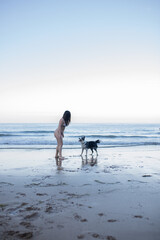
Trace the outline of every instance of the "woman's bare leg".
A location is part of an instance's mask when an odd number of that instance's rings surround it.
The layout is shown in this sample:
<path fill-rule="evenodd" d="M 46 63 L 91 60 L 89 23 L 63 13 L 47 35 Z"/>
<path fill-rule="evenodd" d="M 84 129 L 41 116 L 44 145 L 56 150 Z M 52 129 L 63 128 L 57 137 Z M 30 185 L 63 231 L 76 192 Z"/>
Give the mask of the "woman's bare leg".
<path fill-rule="evenodd" d="M 62 152 L 63 140 L 62 136 L 55 136 L 57 141 L 57 145 L 55 157 L 58 158 L 58 156 L 61 161 L 62 159 L 63 161 L 64 157 L 62 157 Z"/>
<path fill-rule="evenodd" d="M 59 159 L 63 160 L 65 158 L 63 157 L 62 156 L 62 152 L 63 140 L 61 136 L 58 140 L 58 149 L 59 155 Z"/>
<path fill-rule="evenodd" d="M 55 133 L 54 135 L 57 141 L 57 145 L 56 150 L 55 158 L 58 158 L 59 156 L 59 145 L 60 141 L 59 140 L 60 136 L 57 136 Z"/>
<path fill-rule="evenodd" d="M 58 137 L 55 131 L 54 134 L 54 135 L 57 141 L 57 144 L 55 157 L 56 158 L 60 157 L 58 155 L 59 152 L 58 149 Z"/>
<path fill-rule="evenodd" d="M 60 157 L 58 156 L 59 150 L 58 152 L 58 147 L 57 145 L 56 150 L 55 158 L 56 158 Z"/>

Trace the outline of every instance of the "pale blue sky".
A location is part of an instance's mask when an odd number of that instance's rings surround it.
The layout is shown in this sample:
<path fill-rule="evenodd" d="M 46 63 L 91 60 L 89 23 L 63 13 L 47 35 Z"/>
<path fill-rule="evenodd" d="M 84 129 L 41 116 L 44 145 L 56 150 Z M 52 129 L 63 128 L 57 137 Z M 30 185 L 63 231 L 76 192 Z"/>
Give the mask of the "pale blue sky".
<path fill-rule="evenodd" d="M 66 109 L 72 112 L 73 122 L 160 122 L 160 113 L 159 109 L 160 97 L 159 91 L 160 85 L 160 1 L 152 0 L 76 0 L 72 1 L 50 0 L 0 0 L 0 97 L 0 107 L 1 117 L 0 122 L 56 122 Z"/>

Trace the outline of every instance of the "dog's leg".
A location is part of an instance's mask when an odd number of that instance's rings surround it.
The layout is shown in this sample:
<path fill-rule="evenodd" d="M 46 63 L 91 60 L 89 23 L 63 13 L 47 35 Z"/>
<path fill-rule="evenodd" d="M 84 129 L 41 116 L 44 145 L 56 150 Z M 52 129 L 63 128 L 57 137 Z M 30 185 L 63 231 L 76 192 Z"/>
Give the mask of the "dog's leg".
<path fill-rule="evenodd" d="M 81 156 L 82 156 L 84 149 L 83 147 L 82 150 L 80 157 Z"/>
<path fill-rule="evenodd" d="M 92 151 L 91 155 L 93 155 L 93 149 L 90 150 Z"/>
<path fill-rule="evenodd" d="M 87 156 L 88 148 L 87 150 L 86 148 L 86 158 Z"/>
<path fill-rule="evenodd" d="M 96 151 L 96 155 L 98 156 L 98 153 L 96 147 L 94 150 Z"/>

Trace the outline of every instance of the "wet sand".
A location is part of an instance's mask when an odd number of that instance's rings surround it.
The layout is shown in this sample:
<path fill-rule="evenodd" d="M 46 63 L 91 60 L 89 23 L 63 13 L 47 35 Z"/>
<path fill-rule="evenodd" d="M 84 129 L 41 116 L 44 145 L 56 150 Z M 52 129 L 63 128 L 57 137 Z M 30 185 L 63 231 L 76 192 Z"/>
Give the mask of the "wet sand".
<path fill-rule="evenodd" d="M 87 239 L 130 240 L 160 240 L 160 149 L 155 146 L 151 147 L 114 148 L 104 149 L 99 149 L 99 155 L 97 158 L 90 155 L 83 159 L 79 156 L 81 149 L 64 149 L 63 152 L 67 159 L 60 162 L 54 159 L 55 150 L 0 150 L 0 239 L 10 239 L 63 240 Z"/>

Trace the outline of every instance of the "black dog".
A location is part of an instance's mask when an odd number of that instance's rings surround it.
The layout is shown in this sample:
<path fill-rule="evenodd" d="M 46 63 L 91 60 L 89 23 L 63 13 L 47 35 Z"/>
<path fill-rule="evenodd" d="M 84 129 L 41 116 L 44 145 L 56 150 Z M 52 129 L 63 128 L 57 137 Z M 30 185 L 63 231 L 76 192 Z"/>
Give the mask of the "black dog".
<path fill-rule="evenodd" d="M 86 142 L 85 140 L 85 136 L 84 136 L 80 138 L 79 137 L 79 141 L 81 144 L 82 150 L 81 155 L 81 157 L 85 148 L 86 152 L 86 157 L 87 155 L 88 150 L 89 148 L 92 152 L 93 155 L 93 150 L 95 150 L 97 155 L 98 155 L 97 148 L 98 148 L 97 143 L 101 143 L 100 142 L 99 140 L 94 141 L 90 141 Z"/>

